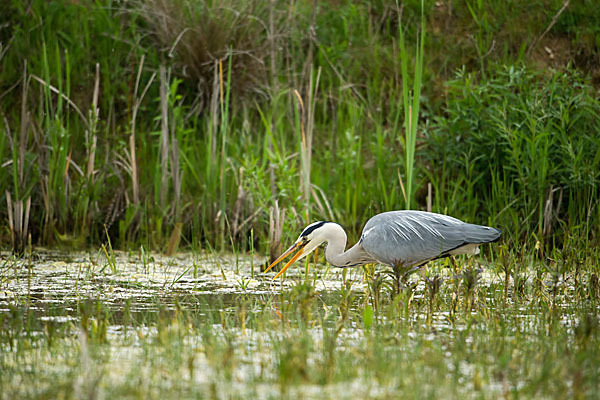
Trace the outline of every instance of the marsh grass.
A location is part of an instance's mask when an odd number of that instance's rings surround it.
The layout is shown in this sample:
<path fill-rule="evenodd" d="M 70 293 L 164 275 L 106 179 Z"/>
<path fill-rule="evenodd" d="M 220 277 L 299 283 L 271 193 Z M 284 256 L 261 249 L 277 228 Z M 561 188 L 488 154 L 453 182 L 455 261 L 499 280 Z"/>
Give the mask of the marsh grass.
<path fill-rule="evenodd" d="M 377 212 L 407 207 L 426 208 L 477 222 L 501 226 L 510 245 L 526 241 L 542 257 L 574 234 L 590 249 L 597 242 L 599 162 L 597 149 L 598 103 L 591 83 L 572 67 L 540 74 L 527 67 L 498 65 L 515 63 L 510 45 L 504 54 L 489 53 L 482 66 L 477 52 L 470 53 L 479 67 L 471 71 L 469 62 L 447 65 L 466 65 L 462 71 L 442 74 L 447 83 L 434 81 L 440 51 L 439 8 L 427 2 L 398 5 L 323 5 L 250 3 L 236 13 L 208 2 L 175 1 L 172 11 L 161 1 L 93 4 L 35 2 L 25 9 L 19 1 L 11 1 L 2 38 L 9 38 L 2 50 L 0 149 L 0 192 L 3 205 L 11 195 L 14 232 L 18 216 L 23 223 L 30 202 L 27 230 L 34 244 L 83 247 L 104 242 L 106 227 L 115 247 L 159 249 L 170 252 L 179 247 L 250 250 L 249 234 L 255 251 L 279 253 L 278 243 L 291 241 L 309 218 L 339 221 L 348 231 L 350 241 L 357 239 L 362 223 Z M 479 48 L 488 47 L 490 37 L 499 38 L 495 21 L 506 21 L 505 6 L 477 2 L 450 15 L 474 31 Z M 198 61 L 191 56 L 206 40 L 204 28 L 189 28 L 204 15 L 211 31 L 224 30 Z M 581 12 L 579 5 L 567 9 L 555 28 L 568 35 Z M 530 18 L 531 37 L 544 31 L 548 23 Z M 267 67 L 271 76 L 265 80 L 251 78 L 249 86 L 239 82 Z M 2 244 L 10 242 L 10 228 L 0 232 Z M 439 97 L 439 86 L 448 93 L 448 102 Z M 9 221 L 7 208 L 0 209 L 0 218 Z M 255 38 L 254 44 L 242 38 L 242 32 Z M 415 76 L 408 75 L 414 54 Z M 500 35 L 510 43 L 513 31 Z M 448 54 L 464 48 L 447 46 Z M 397 135 L 404 125 L 404 140 Z"/>
<path fill-rule="evenodd" d="M 8 256 L 0 267 L 2 290 L 0 321 L 0 356 L 2 396 L 6 398 L 46 396 L 72 398 L 83 392 L 98 398 L 141 396 L 145 398 L 215 396 L 293 397 L 318 398 L 380 396 L 419 398 L 423 395 L 474 398 L 495 398 L 499 396 L 526 398 L 578 396 L 592 398 L 599 388 L 598 297 L 593 294 L 593 269 L 562 267 L 574 264 L 573 255 L 566 253 L 564 261 L 522 269 L 518 273 L 533 276 L 541 270 L 540 279 L 524 279 L 521 290 L 516 290 L 511 277 L 507 291 L 503 272 L 487 267 L 481 272 L 471 259 L 456 260 L 469 266 L 458 276 L 440 262 L 428 266 L 429 279 L 413 273 L 405 282 L 413 288 L 396 295 L 392 278 L 377 273 L 369 285 L 359 269 L 309 282 L 296 273 L 282 290 L 263 290 L 269 283 L 251 279 L 250 260 L 244 259 L 239 274 L 220 278 L 217 265 L 204 262 L 197 254 L 185 259 L 147 258 L 116 253 L 117 272 L 73 273 L 104 262 L 92 255 L 75 254 L 76 261 L 62 262 L 63 254 L 31 254 L 35 268 L 28 270 L 21 260 Z M 202 279 L 194 279 L 191 268 L 199 259 L 205 272 Z M 505 259 L 515 271 L 523 260 L 512 254 Z M 79 291 L 65 290 L 77 279 Z"/>

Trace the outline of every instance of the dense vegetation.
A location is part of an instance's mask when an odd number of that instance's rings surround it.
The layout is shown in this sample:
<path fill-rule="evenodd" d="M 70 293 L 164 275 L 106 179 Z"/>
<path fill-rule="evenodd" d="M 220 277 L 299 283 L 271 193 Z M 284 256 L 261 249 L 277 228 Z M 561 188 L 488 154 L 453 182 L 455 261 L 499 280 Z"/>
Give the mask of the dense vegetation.
<path fill-rule="evenodd" d="M 0 398 L 492 398 L 597 398 L 600 391 L 600 10 L 596 0 L 426 0 L 390 1 L 138 0 L 4 0 L 0 18 Z M 437 260 L 418 270 L 403 266 L 338 269 L 308 257 L 304 268 L 291 268 L 274 283 L 257 265 L 263 254 L 277 254 L 309 220 L 330 219 L 341 223 L 354 241 L 368 217 L 382 211 L 411 207 L 435 211 L 504 229 L 501 241 L 483 249 L 485 254 Z"/>
<path fill-rule="evenodd" d="M 353 240 L 368 217 L 380 211 L 406 208 L 406 172 L 399 30 L 403 32 L 411 56 L 419 34 L 420 2 L 331 2 L 195 1 L 187 0 L 46 2 L 10 0 L 0 16 L 0 205 L 1 220 L 0 243 L 9 246 L 12 232 L 21 247 L 30 233 L 33 244 L 83 247 L 103 243 L 109 236 L 114 247 L 174 251 L 183 239 L 185 246 L 242 249 L 252 246 L 262 251 L 277 251 L 278 238 L 290 239 L 307 220 L 332 219 L 347 227 Z M 416 143 L 414 200 L 410 207 L 436 211 L 504 228 L 506 243 L 538 248 L 540 256 L 574 241 L 587 248 L 598 244 L 600 163 L 599 145 L 600 10 L 589 0 L 567 3 L 555 0 L 521 2 L 456 0 L 424 3 L 426 37 L 421 104 Z"/>

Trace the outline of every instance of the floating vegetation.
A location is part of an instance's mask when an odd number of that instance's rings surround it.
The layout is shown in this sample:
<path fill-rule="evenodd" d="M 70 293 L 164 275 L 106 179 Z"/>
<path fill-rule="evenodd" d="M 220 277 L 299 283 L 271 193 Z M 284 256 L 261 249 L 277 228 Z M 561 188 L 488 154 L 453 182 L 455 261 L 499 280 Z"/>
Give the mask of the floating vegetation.
<path fill-rule="evenodd" d="M 342 270 L 316 266 L 307 277 L 303 268 L 291 268 L 283 283 L 257 273 L 253 279 L 250 257 L 190 253 L 169 257 L 146 253 L 115 253 L 110 261 L 103 252 L 89 253 L 38 252 L 23 260 L 3 253 L 0 278 L 0 384 L 3 398 L 48 397 L 56 398 L 173 397 L 301 397 L 305 398 L 372 397 L 441 397 L 486 398 L 593 397 L 600 389 L 599 302 L 593 287 L 594 274 L 580 272 L 576 281 L 572 270 L 555 283 L 552 273 L 525 270 L 517 292 L 512 277 L 505 279 L 503 269 L 490 264 L 475 264 L 477 259 L 463 259 L 465 264 L 436 262 L 404 279 L 399 295 L 393 274 L 373 273 L 372 267 Z"/>

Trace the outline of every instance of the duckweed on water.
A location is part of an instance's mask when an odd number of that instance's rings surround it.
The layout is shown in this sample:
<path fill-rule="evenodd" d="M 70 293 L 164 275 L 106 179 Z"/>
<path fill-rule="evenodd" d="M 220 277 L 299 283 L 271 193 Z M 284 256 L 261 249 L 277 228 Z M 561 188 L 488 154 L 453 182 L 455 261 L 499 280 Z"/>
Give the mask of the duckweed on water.
<path fill-rule="evenodd" d="M 124 253 L 116 255 L 116 271 L 104 267 L 106 260 L 99 254 L 42 252 L 22 261 L 2 254 L 0 297 L 0 382 L 2 398 L 255 398 L 398 398 L 484 398 L 595 397 L 600 389 L 598 279 L 594 273 L 568 272 L 555 281 L 551 273 L 532 268 L 520 269 L 516 287 L 514 274 L 506 280 L 501 268 L 478 264 L 481 260 L 467 258 L 455 263 L 443 261 L 430 265 L 398 286 L 382 267 L 346 270 L 315 267 L 306 278 L 303 268 L 292 269 L 283 284 L 259 273 L 252 279 L 250 260 L 238 258 L 237 274 L 232 272 L 236 258 L 189 254 L 168 258 L 154 255 L 148 260 Z"/>

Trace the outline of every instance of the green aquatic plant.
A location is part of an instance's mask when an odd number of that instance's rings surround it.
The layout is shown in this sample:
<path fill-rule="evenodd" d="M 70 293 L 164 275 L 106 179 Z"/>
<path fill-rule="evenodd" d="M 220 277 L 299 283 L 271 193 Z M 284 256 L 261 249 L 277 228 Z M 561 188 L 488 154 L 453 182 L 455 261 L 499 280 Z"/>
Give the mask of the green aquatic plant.
<path fill-rule="evenodd" d="M 424 50 L 426 33 L 424 11 L 424 3 L 422 0 L 421 5 L 420 34 L 415 45 L 416 51 L 412 93 L 409 88 L 408 55 L 406 49 L 402 24 L 398 24 L 401 65 L 402 87 L 402 93 L 404 117 L 405 139 L 404 137 L 405 155 L 406 192 L 405 197 L 406 209 L 411 209 L 411 204 L 414 194 L 414 181 L 415 155 L 417 131 L 421 98 L 421 91 L 423 70 Z M 399 9 L 397 1 L 395 6 Z"/>
<path fill-rule="evenodd" d="M 557 397 L 574 390 L 589 394 L 598 390 L 598 330 L 594 312 L 599 297 L 576 298 L 577 285 L 588 289 L 595 273 L 593 268 L 565 271 L 565 287 L 556 293 L 557 308 L 533 296 L 522 296 L 517 307 L 503 305 L 504 278 L 493 273 L 471 271 L 457 277 L 444 262 L 432 262 L 423 283 L 393 298 L 381 298 L 378 313 L 364 297 L 367 289 L 362 273 L 331 274 L 316 281 L 318 286 L 306 285 L 302 275 L 287 278 L 293 286 L 269 290 L 267 281 L 239 293 L 239 278 L 250 280 L 249 258 L 242 259 L 239 277 L 220 279 L 217 263 L 205 263 L 207 274 L 191 286 L 186 278 L 170 284 L 183 273 L 190 278 L 194 255 L 174 260 L 156 254 L 147 269 L 154 271 L 151 277 L 137 274 L 143 269 L 143 261 L 115 251 L 120 268 L 119 279 L 73 273 L 81 259 L 102 257 L 78 253 L 69 261 L 56 261 L 57 253 L 32 253 L 33 268 L 28 273 L 25 260 L 14 258 L 16 264 L 0 270 L 4 279 L 0 290 L 15 293 L 13 298 L 0 297 L 0 345 L 10 349 L 0 356 L 0 380 L 5 394 L 18 397 L 44 393 L 59 397 L 78 387 L 97 388 L 99 398 L 131 395 L 168 396 L 192 393 L 196 396 L 257 394 L 292 395 L 318 389 L 318 397 L 336 398 L 341 387 L 354 387 L 353 395 L 364 396 L 377 390 L 392 396 L 410 396 L 416 391 L 469 397 L 473 391 L 502 395 L 504 384 L 522 398 Z M 459 282 L 459 301 L 478 307 L 454 307 L 455 287 L 440 282 Z M 44 286 L 44 299 L 33 291 L 29 302 L 23 301 L 30 281 L 32 289 Z M 510 262 L 517 262 L 519 256 L 509 252 Z M 79 279 L 79 291 L 68 290 Z M 573 370 L 581 377 L 573 384 Z M 477 298 L 477 304 L 465 297 Z M 546 293 L 551 298 L 551 285 Z M 406 302 L 411 297 L 407 314 Z"/>

